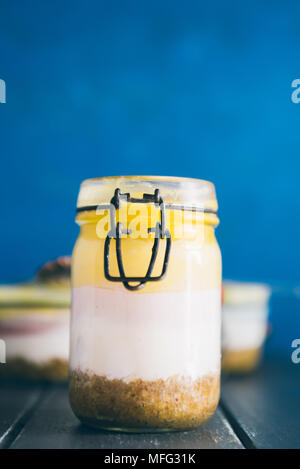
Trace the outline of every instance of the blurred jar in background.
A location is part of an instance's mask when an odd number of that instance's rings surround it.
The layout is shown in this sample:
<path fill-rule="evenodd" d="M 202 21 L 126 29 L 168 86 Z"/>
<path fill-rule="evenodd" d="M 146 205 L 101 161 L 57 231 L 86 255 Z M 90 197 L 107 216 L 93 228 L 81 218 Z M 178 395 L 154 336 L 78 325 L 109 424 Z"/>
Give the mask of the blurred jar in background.
<path fill-rule="evenodd" d="M 219 397 L 221 342 L 221 256 L 214 232 L 218 223 L 216 198 L 213 184 L 201 180 L 181 178 L 129 176 L 86 180 L 81 186 L 78 200 L 76 221 L 80 226 L 80 233 L 73 252 L 72 269 L 72 301 L 70 379 L 70 401 L 74 412 L 81 421 L 93 426 L 110 430 L 139 431 L 164 431 L 194 428 L 206 421 L 216 409 Z"/>
<path fill-rule="evenodd" d="M 70 258 L 64 257 L 52 262 L 47 263 L 38 273 L 35 281 L 25 284 L 0 286 L 0 338 L 5 344 L 6 363 L 0 365 L 0 376 L 33 380 L 40 380 L 59 381 L 66 380 L 68 375 L 70 296 Z"/>
<path fill-rule="evenodd" d="M 262 353 L 262 348 L 267 334 L 268 326 L 268 305 L 271 289 L 264 284 L 235 282 L 224 281 L 224 297 L 222 321 L 222 371 L 231 372 L 245 372 L 253 370 L 258 364 Z"/>

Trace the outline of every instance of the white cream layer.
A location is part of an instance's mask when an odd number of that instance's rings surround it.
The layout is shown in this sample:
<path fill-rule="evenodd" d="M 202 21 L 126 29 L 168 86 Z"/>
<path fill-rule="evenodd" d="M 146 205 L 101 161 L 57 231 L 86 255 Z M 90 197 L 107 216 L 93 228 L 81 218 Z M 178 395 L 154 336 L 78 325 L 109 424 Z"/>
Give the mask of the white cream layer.
<path fill-rule="evenodd" d="M 53 319 L 53 327 L 37 332 L 22 334 L 13 334 L 3 335 L 1 338 L 5 341 L 7 362 L 9 363 L 9 359 L 16 357 L 26 359 L 36 363 L 43 363 L 55 358 L 68 360 L 69 350 L 69 315 L 58 319 L 57 318 Z"/>
<path fill-rule="evenodd" d="M 266 337 L 268 324 L 267 320 L 268 316 L 268 309 L 267 305 L 231 306 L 223 306 L 222 329 L 222 348 L 225 350 L 241 350 L 257 348 L 261 347 Z"/>
<path fill-rule="evenodd" d="M 78 369 L 113 379 L 122 379 L 129 381 L 137 379 L 148 380 L 165 379 L 174 375 L 187 376 L 194 379 L 207 374 L 219 372 L 220 366 L 220 333 L 221 313 L 219 289 L 196 291 L 149 293 L 142 294 L 121 289 L 115 291 L 102 289 L 91 286 L 74 287 L 72 293 L 71 347 L 70 364 L 72 369 Z"/>

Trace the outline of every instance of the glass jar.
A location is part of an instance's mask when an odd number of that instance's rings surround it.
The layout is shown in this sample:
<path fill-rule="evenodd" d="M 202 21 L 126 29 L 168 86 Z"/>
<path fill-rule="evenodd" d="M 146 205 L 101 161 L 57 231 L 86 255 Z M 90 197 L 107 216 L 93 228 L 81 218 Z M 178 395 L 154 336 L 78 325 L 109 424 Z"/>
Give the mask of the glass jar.
<path fill-rule="evenodd" d="M 245 373 L 254 370 L 259 364 L 268 330 L 268 306 L 271 290 L 267 285 L 256 283 L 250 283 L 226 281 L 224 284 L 224 298 L 222 328 L 222 370 L 226 372 L 235 373 Z"/>
<path fill-rule="evenodd" d="M 213 230 L 218 223 L 215 190 L 212 183 L 195 179 L 164 177 L 127 176 L 92 179 L 82 182 L 78 199 L 76 220 L 80 227 L 80 233 L 74 248 L 72 263 L 72 305 L 70 371 L 70 401 L 74 412 L 81 421 L 102 429 L 130 431 L 156 431 L 183 430 L 197 427 L 212 415 L 218 405 L 221 349 L 221 255 Z"/>
<path fill-rule="evenodd" d="M 70 286 L 59 285 L 36 282 L 25 284 L 0 286 L 0 338 L 5 345 L 5 362 L 2 366 L 0 357 L 0 377 L 27 380 L 60 381 L 68 381 L 68 362 L 70 307 Z"/>

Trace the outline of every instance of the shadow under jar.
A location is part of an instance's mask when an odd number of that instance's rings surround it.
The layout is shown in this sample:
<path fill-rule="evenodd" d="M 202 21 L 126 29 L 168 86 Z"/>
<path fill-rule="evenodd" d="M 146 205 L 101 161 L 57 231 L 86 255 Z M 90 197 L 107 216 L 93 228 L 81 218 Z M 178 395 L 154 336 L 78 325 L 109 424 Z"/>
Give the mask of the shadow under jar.
<path fill-rule="evenodd" d="M 127 176 L 92 179 L 82 182 L 78 199 L 76 220 L 80 227 L 80 233 L 73 251 L 72 268 L 72 305 L 70 371 L 70 400 L 73 411 L 82 422 L 103 429 L 135 432 L 184 430 L 198 427 L 212 415 L 218 405 L 220 385 L 221 256 L 214 232 L 218 219 L 216 215 L 217 203 L 213 184 L 203 180 L 169 177 Z"/>

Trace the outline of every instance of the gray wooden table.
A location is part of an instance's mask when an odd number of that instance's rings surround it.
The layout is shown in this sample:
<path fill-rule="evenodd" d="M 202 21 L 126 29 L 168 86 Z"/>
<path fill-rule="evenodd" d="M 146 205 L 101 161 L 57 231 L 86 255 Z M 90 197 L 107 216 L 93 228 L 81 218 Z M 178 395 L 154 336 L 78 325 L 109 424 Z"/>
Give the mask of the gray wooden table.
<path fill-rule="evenodd" d="M 74 416 L 69 406 L 66 386 L 17 384 L 0 382 L 0 448 L 67 448 L 137 449 L 141 448 L 154 449 L 189 449 L 218 448 L 238 449 L 245 448 L 300 448 L 300 365 L 275 361 L 266 361 L 256 373 L 243 377 L 225 377 L 222 384 L 222 395 L 220 404 L 216 413 L 205 425 L 194 431 L 158 434 L 133 434 L 101 432 L 82 426 Z"/>

